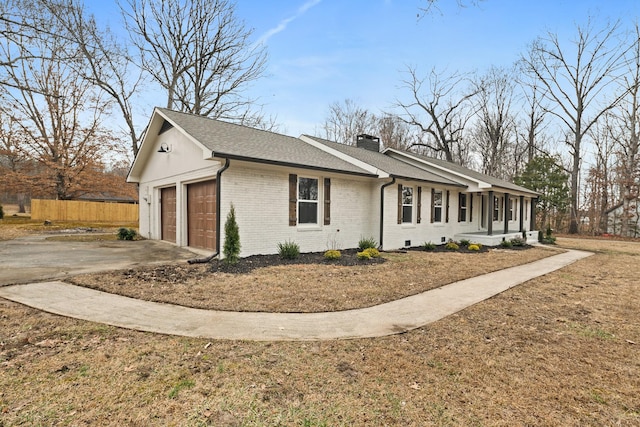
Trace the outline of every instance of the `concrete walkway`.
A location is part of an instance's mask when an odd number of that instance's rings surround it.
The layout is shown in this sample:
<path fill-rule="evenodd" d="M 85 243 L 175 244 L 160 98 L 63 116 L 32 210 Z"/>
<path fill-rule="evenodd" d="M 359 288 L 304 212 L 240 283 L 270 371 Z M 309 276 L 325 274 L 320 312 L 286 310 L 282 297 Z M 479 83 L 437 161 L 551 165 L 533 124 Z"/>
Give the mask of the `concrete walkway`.
<path fill-rule="evenodd" d="M 211 311 L 139 300 L 102 292 L 55 281 L 0 287 L 0 297 L 55 314 L 137 330 L 166 334 L 217 339 L 261 340 L 265 341 L 286 340 L 320 340 L 377 337 L 400 333 L 426 325 L 534 278 L 554 271 L 592 254 L 573 250 L 531 263 L 464 280 L 410 297 L 368 308 L 329 313 L 262 313 Z"/>

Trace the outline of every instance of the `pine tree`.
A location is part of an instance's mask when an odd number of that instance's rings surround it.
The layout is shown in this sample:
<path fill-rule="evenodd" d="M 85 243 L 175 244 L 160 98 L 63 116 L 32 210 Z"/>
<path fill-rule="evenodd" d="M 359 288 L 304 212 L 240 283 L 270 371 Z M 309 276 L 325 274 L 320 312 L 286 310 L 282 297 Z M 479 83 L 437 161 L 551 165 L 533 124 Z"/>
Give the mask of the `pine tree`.
<path fill-rule="evenodd" d="M 239 230 L 236 220 L 234 204 L 232 204 L 225 223 L 225 240 L 223 249 L 224 261 L 230 265 L 235 264 L 239 261 L 240 247 L 241 249 Z"/>

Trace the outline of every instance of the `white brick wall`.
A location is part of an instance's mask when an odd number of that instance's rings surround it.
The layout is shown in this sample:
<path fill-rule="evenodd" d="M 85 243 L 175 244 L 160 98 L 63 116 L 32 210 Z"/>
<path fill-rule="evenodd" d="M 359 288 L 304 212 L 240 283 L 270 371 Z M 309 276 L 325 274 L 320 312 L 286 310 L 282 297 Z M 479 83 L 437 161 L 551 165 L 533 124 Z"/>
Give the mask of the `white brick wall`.
<path fill-rule="evenodd" d="M 467 221 L 458 223 L 458 199 L 459 189 L 449 188 L 449 221 L 446 222 L 446 187 L 434 187 L 443 192 L 442 222 L 431 223 L 431 191 L 433 187 L 429 184 L 406 181 L 398 181 L 394 184 L 385 188 L 385 212 L 384 216 L 385 230 L 383 241 L 384 250 L 391 250 L 405 247 L 406 241 L 410 241 L 410 246 L 419 246 L 427 242 L 438 244 L 442 243 L 443 237 L 445 242 L 454 238 L 455 234 L 466 232 L 475 232 L 480 229 L 481 211 L 480 213 L 481 199 L 475 195 L 468 195 L 473 198 L 473 209 L 471 221 L 468 220 L 471 203 L 468 198 L 467 205 Z M 414 205 L 413 224 L 397 224 L 398 184 L 414 187 Z M 422 187 L 421 214 L 421 223 L 417 224 L 417 190 L 418 186 Z"/>
<path fill-rule="evenodd" d="M 280 168 L 266 166 L 259 168 L 255 166 L 232 161 L 229 169 L 222 174 L 221 227 L 221 247 L 224 243 L 224 224 L 232 202 L 235 207 L 241 242 L 241 257 L 257 254 L 269 254 L 277 252 L 277 244 L 289 240 L 298 243 L 302 252 L 324 251 L 335 246 L 341 249 L 356 247 L 361 236 L 373 236 L 378 239 L 376 228 L 378 223 L 376 209 L 371 209 L 372 204 L 377 207 L 372 198 L 373 181 L 355 177 L 353 178 L 306 170 L 287 170 Z M 289 173 L 294 173 L 301 177 L 318 178 L 319 184 L 320 224 L 311 226 L 307 225 L 289 226 Z M 323 226 L 323 181 L 325 177 L 331 178 L 331 225 Z"/>

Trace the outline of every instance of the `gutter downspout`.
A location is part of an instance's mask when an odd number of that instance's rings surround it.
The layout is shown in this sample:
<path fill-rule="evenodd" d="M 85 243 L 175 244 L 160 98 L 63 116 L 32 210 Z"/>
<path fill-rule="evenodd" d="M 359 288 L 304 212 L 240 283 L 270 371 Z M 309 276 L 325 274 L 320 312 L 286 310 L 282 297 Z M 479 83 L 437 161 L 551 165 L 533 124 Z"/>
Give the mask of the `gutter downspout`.
<path fill-rule="evenodd" d="M 379 240 L 381 249 L 383 248 L 383 244 L 384 222 L 384 192 L 385 188 L 391 185 L 395 184 L 397 178 L 393 177 L 391 182 L 389 182 L 381 186 L 381 194 L 380 217 L 380 236 Z"/>
<path fill-rule="evenodd" d="M 189 264 L 200 263 L 207 263 L 214 259 L 219 254 L 220 250 L 220 240 L 221 223 L 220 219 L 221 203 L 221 182 L 220 178 L 223 172 L 229 168 L 230 164 L 230 160 L 227 158 L 225 161 L 225 165 L 217 171 L 216 178 L 216 247 L 217 251 L 208 256 L 203 258 L 199 258 L 191 259 L 187 261 Z"/>

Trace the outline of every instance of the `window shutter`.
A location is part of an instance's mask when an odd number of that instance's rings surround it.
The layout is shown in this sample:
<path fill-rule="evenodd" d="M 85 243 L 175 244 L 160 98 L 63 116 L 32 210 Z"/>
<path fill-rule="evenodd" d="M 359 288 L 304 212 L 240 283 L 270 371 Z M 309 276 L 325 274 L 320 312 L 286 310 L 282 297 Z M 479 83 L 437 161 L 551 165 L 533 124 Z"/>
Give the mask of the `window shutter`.
<path fill-rule="evenodd" d="M 473 218 L 473 202 L 474 196 L 472 192 L 469 196 L 469 222 L 471 222 L 473 221 L 472 216 Z"/>
<path fill-rule="evenodd" d="M 421 199 L 422 187 L 419 186 L 417 189 L 417 213 L 416 218 L 417 224 L 420 224 L 421 222 L 421 210 L 422 212 L 421 203 Z"/>
<path fill-rule="evenodd" d="M 290 174 L 289 177 L 289 226 L 297 226 L 297 174 Z"/>
<path fill-rule="evenodd" d="M 330 225 L 331 219 L 331 214 L 330 210 L 331 206 L 331 198 L 330 194 L 331 186 L 330 178 L 324 178 L 324 225 Z"/>
<path fill-rule="evenodd" d="M 433 187 L 431 190 L 431 209 L 430 222 L 433 223 L 434 223 L 435 204 L 434 202 L 435 196 L 435 190 Z"/>
<path fill-rule="evenodd" d="M 446 195 L 446 218 L 445 222 L 448 223 L 449 221 L 449 208 L 450 192 L 451 191 L 447 190 Z"/>
<path fill-rule="evenodd" d="M 402 184 L 398 184 L 398 198 L 397 219 L 397 224 L 402 224 Z"/>
<path fill-rule="evenodd" d="M 462 216 L 462 199 L 463 193 L 461 192 L 459 193 L 458 194 L 458 222 L 462 222 L 463 221 Z"/>

